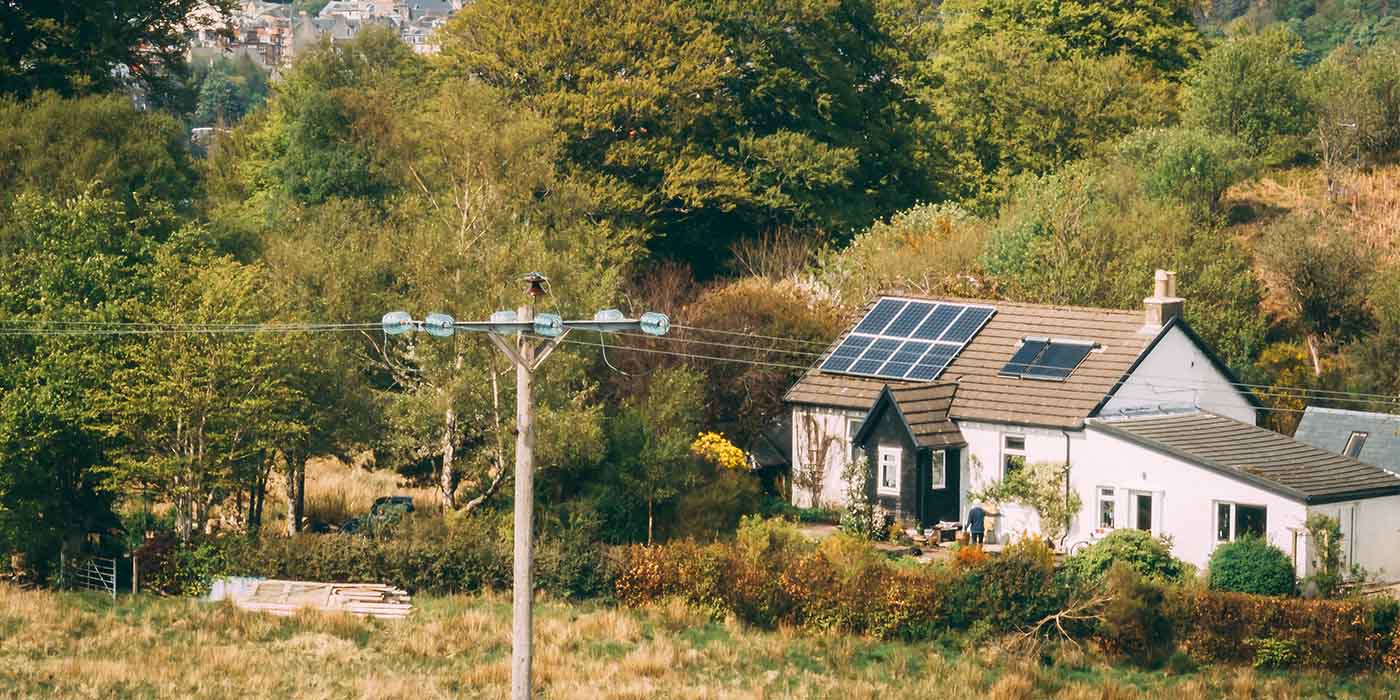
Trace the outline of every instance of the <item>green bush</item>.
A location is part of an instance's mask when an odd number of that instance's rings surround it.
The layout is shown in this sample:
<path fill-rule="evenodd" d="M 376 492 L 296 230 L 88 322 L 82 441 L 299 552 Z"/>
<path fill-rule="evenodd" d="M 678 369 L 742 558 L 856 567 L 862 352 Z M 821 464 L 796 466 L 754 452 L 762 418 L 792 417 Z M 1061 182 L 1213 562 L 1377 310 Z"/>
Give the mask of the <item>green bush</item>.
<path fill-rule="evenodd" d="M 1119 529 L 1065 561 L 1062 570 L 1063 579 L 1068 587 L 1092 587 L 1102 583 L 1110 567 L 1119 562 L 1126 565 L 1147 581 L 1169 584 L 1182 583 L 1190 577 L 1190 566 L 1171 555 L 1171 543 L 1146 531 L 1131 529 Z"/>
<path fill-rule="evenodd" d="M 1187 206 L 1199 217 L 1217 213 L 1221 196 L 1228 187 L 1249 176 L 1252 167 L 1244 145 L 1231 137 L 1199 129 L 1174 128 L 1142 130 L 1124 139 L 1119 146 L 1119 152 L 1140 170 L 1144 192 L 1157 200 L 1177 201 Z"/>
<path fill-rule="evenodd" d="M 1165 610 L 1165 594 L 1162 584 L 1143 578 L 1128 562 L 1118 562 L 1111 567 L 1106 576 L 1106 585 L 1110 599 L 1103 611 L 1103 619 L 1096 634 L 1106 648 L 1128 658 L 1138 665 L 1155 668 L 1170 658 L 1175 650 L 1172 624 Z"/>
<path fill-rule="evenodd" d="M 1255 655 L 1253 666 L 1260 669 L 1285 669 L 1293 667 L 1296 663 L 1298 658 L 1297 642 L 1290 639 L 1279 639 L 1269 638 L 1247 640 L 1247 644 L 1254 649 Z"/>
<path fill-rule="evenodd" d="M 1291 595 L 1295 588 L 1295 577 L 1293 564 L 1286 553 L 1261 538 L 1247 537 L 1219 546 L 1212 555 L 1209 564 L 1209 587 L 1216 590 L 1271 596 Z"/>

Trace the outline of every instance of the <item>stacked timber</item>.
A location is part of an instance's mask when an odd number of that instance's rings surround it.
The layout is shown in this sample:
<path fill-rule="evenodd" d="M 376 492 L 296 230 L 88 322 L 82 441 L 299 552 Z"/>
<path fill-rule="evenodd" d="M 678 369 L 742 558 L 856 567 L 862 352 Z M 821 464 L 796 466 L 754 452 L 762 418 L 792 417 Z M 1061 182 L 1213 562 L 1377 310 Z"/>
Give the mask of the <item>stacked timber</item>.
<path fill-rule="evenodd" d="M 238 608 L 284 616 L 289 616 L 302 609 L 312 609 L 335 612 L 344 612 L 360 616 L 388 619 L 401 619 L 407 617 L 412 609 L 411 598 L 406 591 L 389 585 L 366 583 L 330 583 L 272 580 L 261 580 L 227 598 Z"/>

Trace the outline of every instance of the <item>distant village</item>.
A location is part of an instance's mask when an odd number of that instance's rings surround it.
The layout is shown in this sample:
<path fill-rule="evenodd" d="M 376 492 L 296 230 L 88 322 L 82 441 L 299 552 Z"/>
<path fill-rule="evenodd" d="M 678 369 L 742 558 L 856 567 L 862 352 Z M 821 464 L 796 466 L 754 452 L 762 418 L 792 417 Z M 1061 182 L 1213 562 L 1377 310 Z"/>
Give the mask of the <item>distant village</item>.
<path fill-rule="evenodd" d="M 275 77 L 292 63 L 299 54 L 326 36 L 333 42 L 349 41 L 365 27 L 376 25 L 394 29 L 405 43 L 421 54 L 435 54 L 439 48 L 432 40 L 433 32 L 464 4 L 464 0 L 332 0 L 315 14 L 296 10 L 293 5 L 255 0 L 243 0 L 231 17 L 223 17 L 214 7 L 204 6 L 197 13 L 203 21 L 191 23 L 189 58 L 193 61 L 246 56 Z"/>

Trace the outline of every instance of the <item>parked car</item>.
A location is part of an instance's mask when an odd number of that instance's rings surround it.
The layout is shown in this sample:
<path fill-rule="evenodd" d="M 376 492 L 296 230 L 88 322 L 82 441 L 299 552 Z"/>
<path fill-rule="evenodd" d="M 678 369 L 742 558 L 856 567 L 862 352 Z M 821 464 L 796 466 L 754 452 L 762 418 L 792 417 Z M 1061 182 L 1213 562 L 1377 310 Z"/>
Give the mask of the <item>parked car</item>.
<path fill-rule="evenodd" d="M 339 532 L 348 533 L 373 534 L 375 531 L 398 522 L 407 514 L 415 511 L 413 498 L 409 496 L 384 496 L 376 499 L 367 515 L 351 519 L 342 524 Z"/>

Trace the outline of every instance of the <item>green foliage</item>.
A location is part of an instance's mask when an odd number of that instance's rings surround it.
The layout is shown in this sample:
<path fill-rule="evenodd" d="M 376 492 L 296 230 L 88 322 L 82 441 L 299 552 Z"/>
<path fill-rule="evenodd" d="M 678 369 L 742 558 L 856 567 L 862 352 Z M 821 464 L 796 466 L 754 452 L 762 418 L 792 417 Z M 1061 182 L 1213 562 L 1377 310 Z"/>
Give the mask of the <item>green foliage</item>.
<path fill-rule="evenodd" d="M 1043 536 L 1054 542 L 1058 542 L 1064 538 L 1082 506 L 1082 500 L 1077 491 L 1067 488 L 1068 470 L 1064 465 L 1048 463 L 1032 463 L 1012 472 L 981 490 L 968 493 L 968 502 L 1005 503 L 1015 503 L 1033 509 L 1038 513 Z"/>
<path fill-rule="evenodd" d="M 873 496 L 872 470 L 866 457 L 862 455 L 843 466 L 841 474 L 842 483 L 846 484 L 846 494 L 845 505 L 840 517 L 839 526 L 842 532 L 852 537 L 868 540 L 882 540 L 888 535 L 887 514 L 876 502 Z"/>
<path fill-rule="evenodd" d="M 1304 580 L 1303 584 L 1316 587 L 1318 595 L 1327 598 L 1336 597 L 1340 592 L 1346 576 L 1342 561 L 1343 543 L 1343 536 L 1340 522 L 1337 518 L 1315 512 L 1309 514 L 1305 522 L 1310 548 L 1313 554 L 1313 572 Z"/>
<path fill-rule="evenodd" d="M 1242 180 L 1252 172 L 1251 164 L 1241 144 L 1233 139 L 1197 129 L 1177 129 L 1145 130 L 1132 135 L 1119 144 L 1119 153 L 1140 168 L 1144 193 L 1153 198 L 1177 201 L 1189 207 L 1201 217 L 1218 214 L 1220 199 L 1226 188 Z"/>
<path fill-rule="evenodd" d="M 66 99 L 53 93 L 43 93 L 21 103 L 0 97 L 0 198 L 6 201 L 24 191 L 59 202 L 85 194 L 112 197 L 125 204 L 129 215 L 137 219 L 156 202 L 186 210 L 198 186 L 183 127 L 176 119 L 159 111 L 136 111 L 129 99 L 117 95 Z"/>
<path fill-rule="evenodd" d="M 697 483 L 677 498 L 674 525 L 671 529 L 674 537 L 706 540 L 713 539 L 733 533 L 743 517 L 760 512 L 762 489 L 757 477 L 747 471 L 722 468 L 707 464 L 699 468 Z"/>
<path fill-rule="evenodd" d="M 53 0 L 46 2 L 7 7 L 0 21 L 5 41 L 0 41 L 0 95 L 24 97 L 47 90 L 72 95 L 106 91 L 137 85 L 156 100 L 167 99 L 187 69 L 184 57 L 186 28 L 217 26 L 235 5 L 231 0 L 125 0 L 99 5 L 81 0 Z M 195 13 L 202 8 L 213 9 L 216 14 Z"/>
<path fill-rule="evenodd" d="M 1110 598 L 1104 608 L 1098 634 L 1102 642 L 1114 652 L 1127 657 L 1135 664 L 1151 668 L 1158 667 L 1171 656 L 1175 648 L 1173 624 L 1166 612 L 1164 587 L 1161 582 L 1144 578 L 1130 561 L 1112 563 L 1105 576 L 1106 590 Z"/>
<path fill-rule="evenodd" d="M 200 77 L 195 111 L 193 116 L 192 125 L 197 127 L 232 126 L 263 104 L 269 94 L 268 77 L 248 56 L 244 55 L 235 60 L 220 58 L 209 65 Z"/>
<path fill-rule="evenodd" d="M 1345 46 L 1338 48 L 1308 71 L 1305 82 L 1311 107 L 1316 117 L 1312 132 L 1314 149 L 1329 179 L 1329 185 L 1345 170 L 1376 163 L 1400 149 L 1400 42 L 1387 46 L 1378 46 L 1363 50 Z M 1336 194 L 1335 189 L 1329 189 L 1329 197 Z"/>
<path fill-rule="evenodd" d="M 1280 295 L 1285 302 L 1292 318 L 1308 340 L 1316 363 L 1319 345 L 1328 346 L 1360 336 L 1370 327 L 1371 319 L 1366 302 L 1367 292 L 1376 264 L 1376 251 L 1360 242 L 1354 232 L 1328 219 L 1289 217 L 1266 229 L 1260 250 L 1260 261 L 1281 280 Z"/>
<path fill-rule="evenodd" d="M 706 277 L 716 269 L 730 241 L 754 235 L 775 224 L 844 230 L 937 194 L 916 137 L 926 110 L 910 97 L 900 69 L 912 62 L 912 49 L 896 38 L 886 16 L 866 0 L 814 3 L 789 0 L 761 5 L 745 2 L 686 3 L 673 0 L 580 4 L 557 0 L 511 1 L 474 2 L 455 15 L 443 34 L 443 54 L 457 72 L 476 77 L 556 121 L 565 138 L 561 162 L 601 188 L 614 218 L 646 228 L 658 255 L 689 261 Z"/>
<path fill-rule="evenodd" d="M 1139 0 L 1132 2 L 1094 2 L 1084 1 L 1049 3 L 1032 0 L 994 0 L 990 2 L 975 2 L 971 0 L 951 0 L 940 7 L 946 23 L 945 33 L 957 41 L 969 37 L 997 37 L 1013 33 L 1032 32 L 1042 36 L 1057 56 L 1109 57 L 1125 55 L 1165 73 L 1179 73 L 1200 56 L 1203 44 L 1192 14 L 1193 6 L 1179 0 Z"/>
<path fill-rule="evenodd" d="M 941 80 L 939 88 L 928 95 L 944 128 L 939 130 L 940 144 L 952 162 L 958 197 L 988 208 L 1006 195 L 1018 174 L 1046 174 L 1094 152 L 1103 143 L 1142 128 L 1168 124 L 1176 111 L 1174 87 L 1125 55 L 1058 57 L 1043 39 L 1015 33 L 965 39 L 949 36 L 947 45 L 931 62 Z"/>
<path fill-rule="evenodd" d="M 1188 565 L 1172 556 L 1170 542 L 1144 531 L 1132 529 L 1118 529 L 1064 561 L 1063 574 L 1075 587 L 1095 587 L 1104 582 L 1113 567 L 1119 563 L 1147 582 L 1159 584 L 1183 584 L 1189 577 Z"/>
<path fill-rule="evenodd" d="M 704 393 L 702 375 L 685 367 L 660 370 L 650 381 L 644 392 L 629 402 L 613 420 L 610 435 L 609 461 L 616 465 L 622 482 L 633 495 L 645 504 L 647 513 L 647 542 L 654 541 L 655 512 L 658 505 L 665 505 L 690 488 L 699 480 L 699 464 L 688 448 L 699 430 Z"/>
<path fill-rule="evenodd" d="M 1296 664 L 1298 657 L 1297 643 L 1290 639 L 1264 638 L 1246 640 L 1247 645 L 1253 647 L 1255 651 L 1253 666 L 1258 669 L 1281 670 L 1291 668 Z"/>
<path fill-rule="evenodd" d="M 975 270 L 988 234 L 987 224 L 960 207 L 952 204 L 922 204 L 895 214 L 886 221 L 878 221 L 856 236 L 846 247 L 824 249 L 816 264 L 816 278 L 847 306 L 859 306 L 883 290 L 902 289 L 932 295 L 949 293 L 967 296 L 966 275 Z"/>
<path fill-rule="evenodd" d="M 1304 49 L 1297 36 L 1283 26 L 1276 26 L 1257 34 L 1232 38 L 1217 46 L 1189 71 L 1186 118 L 1189 124 L 1240 140 L 1256 155 L 1264 155 L 1272 161 L 1291 157 L 1292 139 L 1307 132 L 1310 116 L 1303 83 L 1303 73 L 1299 64 Z"/>
<path fill-rule="evenodd" d="M 1209 558 L 1208 579 L 1211 590 L 1228 591 L 1270 596 L 1291 596 L 1295 590 L 1295 581 L 1293 565 L 1286 553 L 1261 538 L 1246 537 L 1218 546 Z"/>

